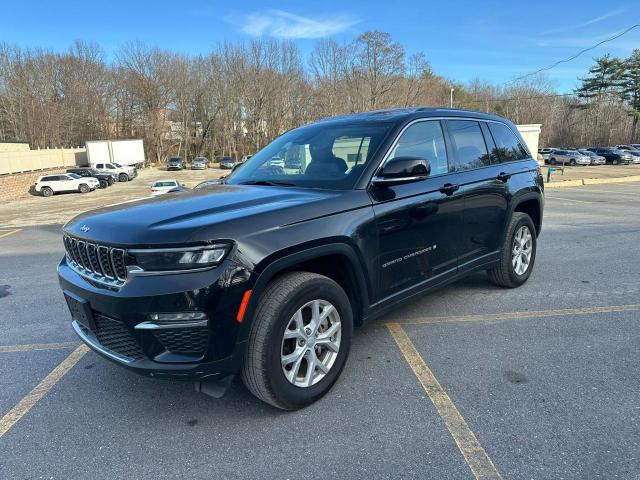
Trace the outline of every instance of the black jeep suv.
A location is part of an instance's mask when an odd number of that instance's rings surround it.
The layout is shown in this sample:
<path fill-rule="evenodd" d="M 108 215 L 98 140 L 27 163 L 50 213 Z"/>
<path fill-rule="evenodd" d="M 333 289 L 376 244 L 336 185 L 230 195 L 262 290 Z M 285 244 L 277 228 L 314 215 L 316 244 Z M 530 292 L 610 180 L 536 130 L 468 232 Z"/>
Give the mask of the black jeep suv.
<path fill-rule="evenodd" d="M 154 377 L 196 380 L 196 388 L 218 394 L 238 371 L 251 393 L 281 409 L 297 409 L 314 401 L 327 392 L 339 376 L 349 352 L 354 327 L 398 303 L 478 270 L 486 270 L 491 281 L 503 287 L 516 287 L 526 282 L 533 268 L 543 212 L 543 183 L 538 167 L 513 124 L 498 116 L 459 110 L 420 108 L 378 111 L 331 118 L 283 134 L 216 185 L 99 210 L 78 216 L 63 227 L 66 255 L 58 266 L 59 278 L 72 315 L 72 326 L 81 339 L 99 354 L 134 371 Z M 271 159 L 301 158 L 300 168 L 290 169 Z"/>
<path fill-rule="evenodd" d="M 103 189 L 114 184 L 116 180 L 114 175 L 107 174 L 103 174 L 94 169 L 88 168 L 73 168 L 71 169 L 67 169 L 67 173 L 74 173 L 83 177 L 93 177 L 99 180 L 100 184 L 99 188 Z"/>

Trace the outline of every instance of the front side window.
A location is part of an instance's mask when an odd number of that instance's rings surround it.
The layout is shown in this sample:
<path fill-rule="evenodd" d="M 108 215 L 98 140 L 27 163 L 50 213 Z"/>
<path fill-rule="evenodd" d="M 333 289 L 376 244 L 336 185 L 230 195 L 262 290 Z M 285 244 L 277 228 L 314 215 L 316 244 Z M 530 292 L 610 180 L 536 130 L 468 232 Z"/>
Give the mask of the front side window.
<path fill-rule="evenodd" d="M 475 121 L 461 120 L 449 120 L 447 123 L 455 151 L 455 170 L 460 171 L 472 169 L 490 165 L 491 159 L 488 153 L 484 137 L 479 123 Z"/>
<path fill-rule="evenodd" d="M 492 154 L 499 163 L 525 159 L 529 157 L 527 152 L 515 135 L 507 126 L 501 123 L 492 122 L 488 122 L 488 124 L 496 145 L 496 149 Z M 566 154 L 566 152 L 557 152 L 560 154 Z"/>
<path fill-rule="evenodd" d="M 407 128 L 400 137 L 388 157 L 390 159 L 397 157 L 411 156 L 423 158 L 429 161 L 431 169 L 431 175 L 447 173 L 449 169 L 444 136 L 441 123 L 438 121 L 425 121 L 415 123 Z"/>
<path fill-rule="evenodd" d="M 344 124 L 338 123 L 320 123 L 296 129 L 282 135 L 250 158 L 242 167 L 235 170 L 225 182 L 229 184 L 249 184 L 293 186 L 326 189 L 352 189 L 375 152 L 390 130 L 391 124 L 379 123 Z"/>

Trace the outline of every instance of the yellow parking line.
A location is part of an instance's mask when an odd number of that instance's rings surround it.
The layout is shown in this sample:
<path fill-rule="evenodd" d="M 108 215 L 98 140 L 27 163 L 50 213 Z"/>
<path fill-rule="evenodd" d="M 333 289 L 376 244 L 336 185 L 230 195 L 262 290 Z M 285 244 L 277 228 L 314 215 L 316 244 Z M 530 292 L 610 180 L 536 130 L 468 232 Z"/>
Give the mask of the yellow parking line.
<path fill-rule="evenodd" d="M 6 237 L 7 237 L 16 233 L 20 232 L 23 229 L 17 229 L 3 233 L 0 233 L 0 239 Z"/>
<path fill-rule="evenodd" d="M 408 364 L 426 392 L 455 441 L 467 464 L 476 478 L 485 480 L 502 478 L 492 461 L 448 395 L 424 361 L 400 324 L 396 323 L 388 323 L 387 327 L 394 339 Z"/>
<path fill-rule="evenodd" d="M 0 353 L 20 352 L 24 352 L 42 350 L 62 349 L 75 347 L 79 344 L 76 342 L 66 342 L 64 343 L 56 343 L 34 344 L 3 345 L 0 345 Z"/>
<path fill-rule="evenodd" d="M 48 375 L 28 394 L 15 406 L 6 414 L 0 420 L 0 438 L 31 409 L 89 350 L 87 346 L 83 344 L 79 346 Z"/>
<path fill-rule="evenodd" d="M 427 317 L 415 319 L 401 320 L 396 323 L 417 325 L 422 324 L 457 322 L 494 321 L 517 319 L 546 317 L 559 316 L 567 316 L 589 314 L 596 314 L 631 311 L 640 311 L 640 304 L 596 307 L 531 311 L 522 311 L 493 314 L 464 315 L 458 316 L 443 316 Z"/>

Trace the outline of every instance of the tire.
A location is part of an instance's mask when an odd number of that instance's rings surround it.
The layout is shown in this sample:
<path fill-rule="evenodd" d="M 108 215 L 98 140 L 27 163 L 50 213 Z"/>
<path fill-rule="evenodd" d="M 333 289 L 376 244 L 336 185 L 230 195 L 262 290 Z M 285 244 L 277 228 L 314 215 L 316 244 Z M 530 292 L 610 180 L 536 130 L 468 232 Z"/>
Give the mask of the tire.
<path fill-rule="evenodd" d="M 534 266 L 536 255 L 537 245 L 536 232 L 534 224 L 532 220 L 527 214 L 520 212 L 514 212 L 503 243 L 500 258 L 497 264 L 487 271 L 489 280 L 496 285 L 507 288 L 515 288 L 525 283 L 528 279 Z M 531 251 L 526 269 L 520 273 L 516 271 L 516 266 L 514 266 L 514 254 L 517 232 L 526 227 L 531 237 Z"/>
<path fill-rule="evenodd" d="M 108 185 L 111 186 L 115 183 L 115 181 L 111 176 L 108 181 Z"/>
<path fill-rule="evenodd" d="M 576 166 L 576 162 L 575 159 L 571 159 L 569 163 L 570 166 Z"/>
<path fill-rule="evenodd" d="M 43 187 L 41 190 L 41 192 L 42 196 L 46 197 L 50 197 L 53 196 L 54 192 L 53 191 L 50 187 Z"/>
<path fill-rule="evenodd" d="M 85 184 L 80 184 L 78 189 L 80 193 L 88 193 L 90 190 L 90 188 Z"/>
<path fill-rule="evenodd" d="M 550 160 L 550 164 L 555 166 L 557 163 L 557 162 L 555 158 L 551 158 Z"/>
<path fill-rule="evenodd" d="M 261 296 L 255 313 L 241 374 L 244 384 L 256 397 L 273 406 L 285 410 L 295 410 L 313 403 L 329 391 L 339 376 L 346 362 L 349 353 L 353 329 L 352 312 L 348 297 L 338 284 L 325 276 L 307 272 L 289 272 L 270 282 Z M 328 317 L 334 326 L 336 312 L 340 329 L 332 343 L 339 345 L 337 353 L 331 353 L 328 349 L 320 352 L 331 362 L 326 373 L 314 368 L 311 375 L 307 375 L 309 343 L 305 344 L 304 338 L 311 342 L 312 336 L 284 339 L 285 330 L 297 334 L 289 327 L 299 325 L 292 317 L 303 307 L 301 318 L 315 300 L 332 305 L 335 309 Z M 298 360 L 282 365 L 283 356 L 293 355 L 298 351 L 306 354 L 297 356 Z M 314 377 L 317 373 L 318 379 L 308 386 L 295 385 L 300 375 L 304 377 L 300 382 L 305 383 L 306 379 Z M 288 366 L 288 374 L 295 378 L 291 381 L 284 372 Z M 323 348 L 316 345 L 311 351 L 316 353 L 316 348 Z M 322 358 L 312 353 L 314 359 Z M 293 371 L 297 362 L 298 368 Z"/>
<path fill-rule="evenodd" d="M 105 180 L 100 180 L 99 188 L 102 189 L 104 189 L 108 187 L 109 186 L 109 182 Z"/>
<path fill-rule="evenodd" d="M 129 181 L 129 178 L 127 174 L 123 173 L 122 173 L 118 175 L 119 182 L 125 182 Z"/>

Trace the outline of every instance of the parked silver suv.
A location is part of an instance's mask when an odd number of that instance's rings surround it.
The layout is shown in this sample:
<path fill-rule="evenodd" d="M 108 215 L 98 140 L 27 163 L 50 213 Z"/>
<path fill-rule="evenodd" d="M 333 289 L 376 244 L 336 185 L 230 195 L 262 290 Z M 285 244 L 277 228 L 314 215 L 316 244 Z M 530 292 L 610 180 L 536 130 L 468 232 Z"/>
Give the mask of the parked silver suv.
<path fill-rule="evenodd" d="M 588 156 L 581 153 L 576 150 L 560 149 L 555 149 L 550 153 L 548 163 L 552 165 L 568 165 L 572 166 L 579 165 L 591 165 L 591 158 Z"/>

